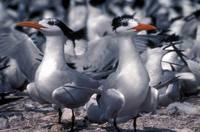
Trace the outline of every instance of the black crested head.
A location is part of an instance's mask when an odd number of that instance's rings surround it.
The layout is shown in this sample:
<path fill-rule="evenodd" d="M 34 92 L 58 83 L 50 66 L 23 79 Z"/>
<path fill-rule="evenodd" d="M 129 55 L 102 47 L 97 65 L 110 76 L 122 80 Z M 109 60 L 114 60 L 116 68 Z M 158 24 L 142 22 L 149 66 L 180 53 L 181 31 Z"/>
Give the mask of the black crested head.
<path fill-rule="evenodd" d="M 55 18 L 51 19 L 49 19 L 48 24 L 53 26 L 54 25 L 58 26 L 62 31 L 67 38 L 73 42 L 74 48 L 75 46 L 75 40 L 83 39 L 87 37 L 85 37 L 86 32 L 86 28 L 83 28 L 77 31 L 74 31 L 67 26 L 61 21 Z"/>
<path fill-rule="evenodd" d="M 121 26 L 127 26 L 128 24 L 128 20 L 133 19 L 134 19 L 134 15 L 122 15 L 124 16 L 116 17 L 112 20 L 112 24 L 113 30 L 117 30 L 115 29 Z"/>
<path fill-rule="evenodd" d="M 74 31 L 72 30 L 61 21 L 55 18 L 51 19 L 49 19 L 48 24 L 53 26 L 54 25 L 58 26 L 62 31 L 66 37 L 72 41 L 74 41 L 75 40 Z"/>

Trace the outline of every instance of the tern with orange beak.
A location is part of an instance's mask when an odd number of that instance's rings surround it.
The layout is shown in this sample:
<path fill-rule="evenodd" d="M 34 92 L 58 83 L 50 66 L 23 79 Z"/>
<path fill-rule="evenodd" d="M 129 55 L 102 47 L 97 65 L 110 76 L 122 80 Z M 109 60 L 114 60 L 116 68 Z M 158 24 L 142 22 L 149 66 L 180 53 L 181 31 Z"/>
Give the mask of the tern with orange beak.
<path fill-rule="evenodd" d="M 92 76 L 96 79 L 99 79 L 107 77 L 111 72 L 115 71 L 117 63 L 118 63 L 118 49 L 117 47 L 118 39 L 112 35 L 116 33 L 112 31 L 112 20 L 111 22 L 107 22 L 107 23 L 111 29 L 111 31 L 107 31 L 107 34 L 98 39 L 90 41 L 88 41 L 88 47 L 86 50 L 85 54 L 81 56 L 77 56 L 77 58 L 75 58 L 73 62 L 75 62 L 75 66 L 77 69 L 78 70 L 82 72 L 82 71 Z M 146 23 L 146 27 L 145 24 L 132 25 L 134 26 L 132 27 L 129 25 L 124 24 L 123 26 L 121 25 L 124 28 L 128 30 L 126 31 L 139 31 L 142 26 L 143 25 L 145 29 L 151 28 L 155 29 L 156 28 L 152 26 L 147 24 Z M 140 45 L 145 47 L 146 45 L 146 40 L 142 38 L 137 36 L 138 37 L 136 42 L 137 48 L 140 48 Z M 134 18 L 134 15 L 124 15 L 121 18 L 133 20 L 132 19 L 136 20 Z M 94 72 L 93 71 L 97 72 L 94 74 L 93 75 Z M 146 38 L 148 38 L 149 37 L 147 35 Z M 152 37 L 150 36 L 149 36 L 150 39 Z M 121 32 L 117 33 L 120 34 L 120 33 Z M 134 37 L 136 37 L 135 34 Z"/>
<path fill-rule="evenodd" d="M 57 19 L 44 19 L 38 22 L 25 22 L 17 23 L 18 26 L 22 26 L 34 28 L 40 30 L 46 37 L 46 45 L 43 58 L 41 63 L 37 69 L 34 81 L 28 85 L 27 89 L 30 95 L 34 98 L 43 98 L 41 99 L 48 103 L 54 104 L 60 108 L 65 107 L 72 109 L 73 113 L 73 109 L 84 105 L 88 102 L 91 96 L 98 87 L 99 83 L 92 79 L 87 76 L 72 69 L 67 65 L 64 56 L 64 44 L 67 39 L 73 39 L 72 30 L 67 27 L 64 23 Z M 74 115 L 72 118 L 73 123 L 71 130 L 73 130 L 74 120 Z M 76 87 L 85 87 L 88 89 L 74 88 Z M 69 87 L 65 85 L 75 86 L 73 88 Z"/>
<path fill-rule="evenodd" d="M 112 20 L 113 31 L 113 38 L 118 40 L 117 44 L 119 52 L 119 63 L 116 72 L 110 74 L 103 84 L 101 88 L 102 88 L 102 93 L 97 96 L 96 102 L 89 103 L 87 111 L 88 119 L 94 122 L 103 123 L 109 121 L 113 122 L 115 127 L 119 131 L 118 126 L 117 128 L 116 122 L 124 122 L 137 117 L 140 112 L 148 112 L 155 111 L 157 106 L 158 96 L 158 91 L 155 89 L 149 87 L 149 78 L 148 73 L 142 61 L 138 52 L 135 47 L 135 46 L 132 42 L 132 36 L 136 35 L 138 31 L 147 30 L 154 30 L 157 28 L 148 24 L 139 24 L 139 22 L 132 17 L 126 16 L 121 17 L 117 17 Z M 134 125 L 136 131 L 136 121 Z"/>

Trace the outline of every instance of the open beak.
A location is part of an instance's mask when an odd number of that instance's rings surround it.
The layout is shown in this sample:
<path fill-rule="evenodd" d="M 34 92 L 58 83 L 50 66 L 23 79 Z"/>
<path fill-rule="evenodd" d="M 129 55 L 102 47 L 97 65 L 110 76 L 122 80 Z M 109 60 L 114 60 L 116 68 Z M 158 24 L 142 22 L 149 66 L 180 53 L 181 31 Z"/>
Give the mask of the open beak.
<path fill-rule="evenodd" d="M 22 22 L 19 22 L 15 24 L 18 26 L 25 27 L 29 27 L 33 28 L 38 29 L 38 30 L 42 28 L 46 28 L 46 27 L 40 24 L 36 21 L 26 21 Z"/>
<path fill-rule="evenodd" d="M 132 28 L 138 32 L 144 30 L 148 31 L 149 30 L 156 30 L 156 27 L 152 25 L 148 24 L 139 23 L 136 27 Z"/>

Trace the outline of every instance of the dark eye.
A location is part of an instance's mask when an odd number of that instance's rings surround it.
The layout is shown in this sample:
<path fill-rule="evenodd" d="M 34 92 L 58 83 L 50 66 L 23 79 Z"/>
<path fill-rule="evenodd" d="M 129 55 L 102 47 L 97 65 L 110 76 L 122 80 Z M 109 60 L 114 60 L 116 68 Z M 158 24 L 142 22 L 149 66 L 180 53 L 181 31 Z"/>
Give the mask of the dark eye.
<path fill-rule="evenodd" d="M 48 21 L 49 26 L 50 25 L 54 25 L 55 24 L 54 21 Z"/>
<path fill-rule="evenodd" d="M 123 26 L 128 26 L 128 23 L 127 22 L 123 22 L 122 25 Z"/>

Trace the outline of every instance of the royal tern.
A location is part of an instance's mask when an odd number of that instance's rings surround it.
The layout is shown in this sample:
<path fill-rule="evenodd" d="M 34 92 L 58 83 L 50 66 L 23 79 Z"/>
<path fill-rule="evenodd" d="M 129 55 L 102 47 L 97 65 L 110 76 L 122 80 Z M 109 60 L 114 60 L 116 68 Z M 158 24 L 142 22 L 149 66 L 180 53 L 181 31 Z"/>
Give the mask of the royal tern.
<path fill-rule="evenodd" d="M 155 47 L 147 48 L 147 50 L 146 51 L 142 53 L 142 58 L 144 62 L 145 60 L 145 65 L 147 69 L 148 73 L 150 77 L 150 81 L 149 85 L 153 87 L 154 86 L 158 85 L 160 83 L 162 84 L 163 81 L 168 79 L 169 79 L 167 74 L 171 71 L 167 70 L 166 70 L 162 68 L 162 63 L 169 63 L 169 64 L 174 66 L 178 66 L 182 68 L 184 65 L 173 63 L 167 62 L 163 62 L 162 60 L 165 55 L 169 53 L 174 52 L 180 56 L 182 57 L 183 53 L 177 48 L 168 50 L 170 49 L 167 49 L 173 45 L 179 44 L 179 42 L 174 42 L 178 40 L 173 38 L 175 37 L 172 34 L 172 36 L 167 39 L 169 39 L 171 38 L 170 42 L 167 43 L 165 42 L 162 44 L 159 45 L 163 47 Z M 175 60 L 178 61 L 178 60 L 179 59 Z M 185 61 L 184 58 L 183 61 Z M 166 75 L 165 73 L 166 71 Z M 154 44 L 153 45 L 154 47 Z M 167 79 L 166 78 L 167 76 Z"/>
<path fill-rule="evenodd" d="M 157 90 L 149 87 L 149 77 L 145 67 L 136 49 L 134 43 L 133 45 L 131 36 L 136 33 L 143 30 L 155 30 L 155 27 L 147 24 L 142 24 L 140 23 L 132 17 L 127 18 L 121 17 L 117 17 L 112 20 L 113 32 L 113 37 L 117 39 L 118 43 L 119 55 L 119 63 L 116 72 L 112 73 L 103 83 L 101 87 L 103 91 L 97 98 L 97 103 L 91 103 L 88 107 L 87 113 L 88 119 L 94 122 L 104 122 L 113 120 L 116 128 L 116 122 L 123 122 L 136 117 L 141 112 L 154 111 L 157 105 L 157 100 L 158 94 Z M 137 99 L 140 98 L 140 100 Z"/>
<path fill-rule="evenodd" d="M 176 52 L 176 50 L 164 50 L 167 45 L 164 45 L 164 46 L 151 49 L 149 48 L 143 53 L 146 53 L 147 59 L 146 63 L 145 64 L 147 70 L 150 78 L 149 86 L 155 88 L 159 90 L 159 102 L 158 100 L 159 106 L 165 106 L 179 99 L 180 99 L 180 89 L 179 76 L 175 76 L 176 72 L 162 69 L 161 62 L 162 64 L 162 57 L 166 54 L 172 52 Z M 174 65 L 179 65 L 177 64 L 171 64 Z"/>
<path fill-rule="evenodd" d="M 94 78 L 99 79 L 108 75 L 112 72 L 115 71 L 117 63 L 118 63 L 118 53 L 116 43 L 118 43 L 117 39 L 116 38 L 112 36 L 112 32 L 108 31 L 106 35 L 98 39 L 87 42 L 88 43 L 88 47 L 83 55 L 79 56 L 75 56 L 78 58 L 73 59 L 75 66 L 79 71 L 87 73 L 89 75 L 94 76 Z M 143 35 L 133 36 L 135 37 L 134 42 L 139 52 L 143 52 L 148 47 L 149 41 L 152 41 L 155 45 L 155 47 L 160 46 L 161 42 L 166 40 L 168 36 L 169 35 L 164 35 L 158 34 L 160 35 Z M 124 15 L 120 18 L 128 19 L 129 18 L 130 19 L 134 17 L 134 15 Z M 111 28 L 112 28 L 111 23 L 110 21 L 109 23 Z M 100 52 L 95 52 L 98 51 Z"/>
<path fill-rule="evenodd" d="M 28 91 L 31 96 L 36 96 L 33 98 L 41 99 L 46 102 L 57 105 L 59 107 L 66 107 L 72 109 L 73 113 L 73 109 L 84 105 L 88 102 L 92 94 L 94 93 L 92 89 L 96 89 L 99 85 L 98 81 L 96 81 L 87 76 L 72 69 L 67 65 L 64 56 L 64 44 L 67 38 L 71 39 L 73 34 L 72 34 L 67 26 L 59 20 L 51 18 L 53 19 L 44 19 L 38 22 L 21 22 L 16 25 L 23 26 L 35 28 L 41 31 L 46 37 L 46 45 L 43 59 L 36 72 L 34 82 L 31 83 L 28 88 Z M 81 89 L 76 87 L 85 87 L 89 89 Z M 68 85 L 74 86 L 75 88 L 68 87 Z M 74 118 L 72 115 L 72 121 L 74 124 Z M 33 91 L 37 91 L 31 95 Z M 73 131 L 73 124 L 72 129 Z"/>

